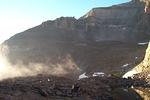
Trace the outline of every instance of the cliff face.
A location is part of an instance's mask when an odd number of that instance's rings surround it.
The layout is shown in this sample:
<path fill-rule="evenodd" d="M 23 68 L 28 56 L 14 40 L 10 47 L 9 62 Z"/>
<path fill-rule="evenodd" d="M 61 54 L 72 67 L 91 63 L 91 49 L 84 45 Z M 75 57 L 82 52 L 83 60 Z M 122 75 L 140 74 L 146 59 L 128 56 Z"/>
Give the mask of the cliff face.
<path fill-rule="evenodd" d="M 130 71 L 125 74 L 124 77 L 131 77 L 132 75 L 132 78 L 135 74 L 135 77 L 141 77 L 139 78 L 149 79 L 150 77 L 150 42 L 146 50 L 145 56 L 142 62 Z"/>
<path fill-rule="evenodd" d="M 150 42 L 146 51 L 145 57 L 141 65 L 143 65 L 140 67 L 143 67 L 142 71 L 145 70 L 150 67 L 150 60 L 149 62 L 150 58 Z"/>
<path fill-rule="evenodd" d="M 127 63 L 129 68 L 134 65 L 135 65 L 134 61 L 136 56 L 140 56 L 139 57 L 137 62 L 141 61 L 144 52 L 145 46 L 139 46 L 136 44 L 132 44 L 141 41 L 147 41 L 149 38 L 149 31 L 142 31 L 150 28 L 144 23 L 148 21 L 142 16 L 145 16 L 144 11 L 144 4 L 137 0 L 133 0 L 133 1 L 126 3 L 109 7 L 101 8 L 94 8 L 88 13 L 84 16 L 78 19 L 71 17 L 62 17 L 52 21 L 48 21 L 44 22 L 40 25 L 20 33 L 15 35 L 3 43 L 3 45 L 7 45 L 8 51 L 6 55 L 10 62 L 15 65 L 19 62 L 26 66 L 32 63 L 39 63 L 43 65 L 47 66 L 53 69 L 59 73 L 56 74 L 61 74 L 55 69 L 61 69 L 61 72 L 73 74 L 73 70 L 75 75 L 81 72 L 100 71 L 106 72 L 125 70 L 119 67 Z M 139 27 L 144 26 L 143 29 Z"/>
<path fill-rule="evenodd" d="M 116 22 L 118 19 L 118 24 L 120 24 L 122 23 L 120 22 L 125 22 L 123 23 L 122 24 L 126 24 L 125 23 L 129 24 L 129 22 L 131 19 L 135 19 L 136 15 L 138 10 L 139 12 L 137 13 L 140 13 L 140 11 L 143 11 L 143 6 L 140 2 L 138 3 L 132 1 L 130 2 L 121 4 L 112 6 L 110 7 L 104 7 L 94 8 L 82 17 L 81 18 L 93 17 L 95 17 L 105 21 L 111 22 L 111 20 L 115 19 Z M 126 20 L 127 19 L 129 20 Z"/>
<path fill-rule="evenodd" d="M 101 41 L 105 40 L 122 41 L 126 42 L 129 41 L 135 42 L 136 41 L 146 39 L 143 37 L 146 37 L 146 34 L 144 35 L 143 29 L 139 29 L 140 26 L 138 25 L 142 22 L 139 22 L 143 19 L 144 11 L 144 3 L 139 1 L 140 0 L 134 0 L 132 1 L 127 3 L 119 4 L 121 5 L 116 5 L 109 7 L 104 7 L 94 8 L 82 17 L 80 18 L 83 19 L 87 19 L 92 18 L 93 20 L 92 22 L 88 23 L 88 25 L 89 27 L 94 25 L 98 27 L 97 31 L 95 32 L 98 34 L 95 34 L 94 39 L 96 38 L 97 40 Z M 141 36 L 141 31 L 142 33 L 142 35 Z"/>

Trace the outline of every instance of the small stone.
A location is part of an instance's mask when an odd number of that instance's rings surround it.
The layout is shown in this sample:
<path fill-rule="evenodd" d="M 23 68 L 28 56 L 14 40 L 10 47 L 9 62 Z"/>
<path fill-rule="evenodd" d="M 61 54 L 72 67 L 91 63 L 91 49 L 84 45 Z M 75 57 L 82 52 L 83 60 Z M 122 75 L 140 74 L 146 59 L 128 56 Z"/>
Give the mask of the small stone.
<path fill-rule="evenodd" d="M 62 95 L 62 92 L 61 91 L 56 91 L 56 95 L 60 95 L 58 96 Z"/>
<path fill-rule="evenodd" d="M 41 95 L 45 97 L 49 95 L 48 94 L 45 90 L 41 90 L 39 91 Z"/>

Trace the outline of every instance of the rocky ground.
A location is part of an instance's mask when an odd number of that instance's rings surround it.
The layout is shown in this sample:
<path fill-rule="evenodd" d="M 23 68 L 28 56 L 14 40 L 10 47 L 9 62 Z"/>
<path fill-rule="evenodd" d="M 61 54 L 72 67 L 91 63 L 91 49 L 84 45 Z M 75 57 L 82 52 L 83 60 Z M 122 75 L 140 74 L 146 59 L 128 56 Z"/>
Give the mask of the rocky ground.
<path fill-rule="evenodd" d="M 68 79 L 61 77 L 56 77 L 48 75 L 37 75 L 39 76 L 26 77 L 9 79 L 1 81 L 0 84 L 0 99 L 3 100 L 127 100 L 125 99 L 132 100 L 142 100 L 142 98 L 130 87 L 147 87 L 149 88 L 146 82 L 141 80 L 133 80 L 129 78 L 130 79 L 125 79 L 112 76 L 98 77 L 100 76 L 94 77 L 86 78 L 79 80 L 74 81 L 70 79 Z"/>

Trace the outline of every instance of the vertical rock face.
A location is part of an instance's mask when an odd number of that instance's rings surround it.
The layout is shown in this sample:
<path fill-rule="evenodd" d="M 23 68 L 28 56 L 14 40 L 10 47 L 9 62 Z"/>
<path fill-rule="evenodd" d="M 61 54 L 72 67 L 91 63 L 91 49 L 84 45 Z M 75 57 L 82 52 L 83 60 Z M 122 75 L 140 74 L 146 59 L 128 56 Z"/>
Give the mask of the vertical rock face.
<path fill-rule="evenodd" d="M 150 68 L 150 42 L 149 44 L 146 51 L 144 59 L 135 69 L 138 71 L 136 72 L 141 72 L 146 70 Z"/>
<path fill-rule="evenodd" d="M 146 49 L 146 53 L 145 54 L 144 60 L 141 63 L 134 68 L 132 70 L 126 73 L 123 77 L 130 77 L 133 76 L 135 74 L 141 73 L 141 75 L 143 74 L 147 74 L 150 73 L 150 43 L 148 45 L 147 49 Z M 145 75 L 143 75 L 143 77 L 145 77 Z M 142 76 L 139 76 L 142 77 Z M 147 75 L 146 75 L 147 76 Z"/>
<path fill-rule="evenodd" d="M 141 20 L 145 19 L 143 15 L 144 15 L 144 4 L 142 1 L 138 0 L 132 0 L 131 2 L 115 5 L 108 7 L 102 7 L 94 8 L 82 17 L 79 19 L 86 19 L 91 20 L 93 21 L 89 21 L 86 25 L 88 25 L 88 29 L 92 29 L 96 32 L 92 31 L 89 33 L 93 34 L 93 40 L 102 41 L 113 41 L 118 40 L 116 41 L 121 41 L 125 42 L 126 41 L 130 41 L 143 40 L 145 32 L 142 30 L 146 30 L 144 28 L 140 28 L 142 24 L 143 20 L 142 22 Z M 93 29 L 94 24 L 97 28 L 95 29 Z"/>
<path fill-rule="evenodd" d="M 144 0 L 145 4 L 145 13 L 150 14 L 150 0 Z"/>
<path fill-rule="evenodd" d="M 150 42 L 146 51 L 145 57 L 142 64 L 144 67 L 144 69 L 143 70 L 150 67 Z"/>
<path fill-rule="evenodd" d="M 143 1 L 145 4 L 145 13 L 150 14 L 150 0 L 143 0 Z"/>

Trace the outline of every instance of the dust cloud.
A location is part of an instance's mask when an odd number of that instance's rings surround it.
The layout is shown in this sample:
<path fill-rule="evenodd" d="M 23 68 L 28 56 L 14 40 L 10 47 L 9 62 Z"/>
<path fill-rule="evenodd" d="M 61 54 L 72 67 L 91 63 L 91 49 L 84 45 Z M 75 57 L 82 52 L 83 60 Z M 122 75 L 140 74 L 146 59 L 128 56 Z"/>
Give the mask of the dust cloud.
<path fill-rule="evenodd" d="M 80 70 L 77 66 L 72 60 L 70 56 L 68 56 L 68 59 L 66 63 L 64 64 L 57 64 L 48 66 L 42 63 L 31 63 L 27 66 L 26 66 L 21 62 L 16 63 L 18 64 L 13 65 L 9 62 L 7 58 L 7 53 L 8 55 L 9 51 L 8 47 L 3 45 L 3 47 L 1 44 L 0 49 L 0 80 L 6 79 L 9 78 L 19 77 L 34 76 L 40 74 L 47 74 L 59 76 L 60 75 L 65 75 L 69 73 L 76 73 L 80 72 Z"/>

